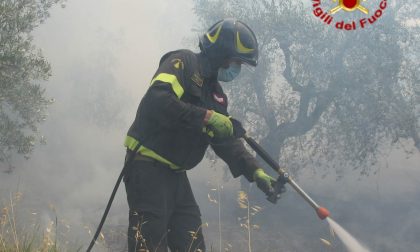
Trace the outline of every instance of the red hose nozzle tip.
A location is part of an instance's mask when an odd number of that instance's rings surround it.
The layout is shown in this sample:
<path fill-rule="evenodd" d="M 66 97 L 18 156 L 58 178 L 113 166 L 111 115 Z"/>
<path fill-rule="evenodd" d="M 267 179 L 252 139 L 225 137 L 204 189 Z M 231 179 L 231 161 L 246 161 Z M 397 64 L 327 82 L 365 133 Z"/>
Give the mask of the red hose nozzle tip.
<path fill-rule="evenodd" d="M 327 209 L 323 207 L 319 207 L 316 212 L 317 212 L 318 217 L 322 220 L 324 220 L 326 218 L 330 215 L 330 213 Z"/>

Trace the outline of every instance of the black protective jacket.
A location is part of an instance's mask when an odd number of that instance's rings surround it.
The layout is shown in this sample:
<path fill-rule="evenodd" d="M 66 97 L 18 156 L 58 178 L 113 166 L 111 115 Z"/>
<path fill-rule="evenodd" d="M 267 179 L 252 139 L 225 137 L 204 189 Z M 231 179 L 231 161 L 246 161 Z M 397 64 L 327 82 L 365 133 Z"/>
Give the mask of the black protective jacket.
<path fill-rule="evenodd" d="M 205 126 L 203 122 L 207 109 L 213 110 L 228 116 L 227 107 L 227 98 L 212 72 L 208 59 L 202 54 L 196 54 L 188 50 L 179 50 L 165 54 L 160 61 L 159 67 L 153 78 L 150 87 L 139 105 L 135 119 L 127 134 L 127 138 L 137 140 L 143 147 L 140 152 L 150 153 L 150 149 L 154 153 L 174 164 L 180 169 L 190 169 L 197 165 L 203 158 L 207 148 L 210 144 L 217 155 L 227 163 L 234 177 L 238 176 L 243 174 L 249 181 L 253 181 L 252 177 L 257 165 L 255 158 L 246 150 L 241 140 L 237 139 L 227 141 L 222 144 L 212 144 L 209 137 L 203 130 Z M 126 146 L 130 149 L 134 149 L 134 144 L 128 144 L 126 139 Z"/>

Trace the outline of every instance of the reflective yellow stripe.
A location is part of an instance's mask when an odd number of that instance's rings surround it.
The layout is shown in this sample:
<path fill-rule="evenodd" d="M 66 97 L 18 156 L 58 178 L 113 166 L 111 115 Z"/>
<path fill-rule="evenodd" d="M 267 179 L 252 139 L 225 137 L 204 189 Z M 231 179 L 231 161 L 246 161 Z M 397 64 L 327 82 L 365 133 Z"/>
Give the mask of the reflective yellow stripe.
<path fill-rule="evenodd" d="M 236 46 L 238 50 L 238 52 L 243 53 L 250 53 L 254 51 L 254 49 L 245 47 L 240 40 L 239 32 L 237 32 L 236 45 Z"/>
<path fill-rule="evenodd" d="M 126 136 L 124 144 L 124 146 L 133 151 L 134 151 L 138 143 L 138 141 L 132 137 L 130 136 Z"/>
<path fill-rule="evenodd" d="M 216 35 L 211 36 L 210 33 L 208 33 L 206 34 L 208 39 L 209 39 L 209 40 L 213 45 L 216 42 L 219 37 L 222 26 L 222 24 L 220 24 L 215 34 Z"/>
<path fill-rule="evenodd" d="M 139 151 L 142 155 L 147 156 L 154 159 L 159 161 L 160 162 L 169 165 L 170 167 L 171 168 L 176 170 L 181 169 L 180 167 L 174 164 L 168 160 L 162 157 L 153 151 L 143 146 L 141 146 Z"/>
<path fill-rule="evenodd" d="M 180 83 L 179 82 L 176 76 L 171 74 L 165 73 L 159 73 L 151 82 L 151 84 L 152 86 L 155 81 L 160 81 L 171 84 L 173 90 L 179 99 L 181 98 L 184 92 L 184 90 Z"/>
<path fill-rule="evenodd" d="M 140 146 L 140 148 L 138 152 L 142 155 L 152 158 L 162 163 L 169 165 L 170 167 L 171 168 L 176 170 L 181 169 L 180 167 L 176 165 L 164 158 L 159 155 L 153 151 L 144 146 Z M 134 138 L 130 136 L 127 136 L 125 140 L 124 146 L 133 151 L 134 151 L 138 143 L 138 141 Z"/>

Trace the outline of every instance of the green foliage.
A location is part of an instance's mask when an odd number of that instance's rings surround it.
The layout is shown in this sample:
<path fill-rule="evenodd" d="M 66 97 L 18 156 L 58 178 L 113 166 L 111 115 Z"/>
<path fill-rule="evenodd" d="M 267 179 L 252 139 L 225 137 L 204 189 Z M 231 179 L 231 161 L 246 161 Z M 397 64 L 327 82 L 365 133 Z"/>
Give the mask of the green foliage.
<path fill-rule="evenodd" d="M 200 24 L 196 29 L 203 31 L 217 20 L 226 17 L 235 17 L 246 22 L 256 33 L 260 47 L 260 60 L 256 69 L 249 69 L 248 74 L 242 74 L 235 83 L 224 86 L 230 94 L 232 111 L 235 116 L 244 121 L 252 136 L 256 136 L 272 155 L 285 164 L 292 173 L 309 166 L 316 168 L 334 168 L 337 172 L 348 167 L 359 169 L 362 174 L 368 174 L 379 158 L 387 155 L 386 150 L 398 144 L 403 145 L 409 140 L 420 150 L 419 97 L 419 25 L 406 26 L 406 21 L 412 19 L 417 20 L 419 3 L 407 2 L 390 5 L 383 16 L 371 27 L 354 31 L 338 31 L 333 27 L 325 25 L 311 13 L 311 7 L 303 5 L 300 1 L 287 1 L 215 0 L 209 1 L 195 0 L 195 12 L 199 16 Z"/>
<path fill-rule="evenodd" d="M 0 162 L 9 162 L 10 158 L 13 153 L 17 153 L 27 157 L 32 151 L 39 134 L 37 128 L 40 122 L 44 121 L 46 117 L 46 110 L 52 100 L 45 97 L 45 89 L 41 87 L 41 83 L 49 78 L 51 74 L 50 65 L 43 56 L 40 50 L 33 46 L 31 32 L 49 16 L 48 9 L 54 4 L 60 2 L 59 0 L 4 0 L 0 2 Z"/>

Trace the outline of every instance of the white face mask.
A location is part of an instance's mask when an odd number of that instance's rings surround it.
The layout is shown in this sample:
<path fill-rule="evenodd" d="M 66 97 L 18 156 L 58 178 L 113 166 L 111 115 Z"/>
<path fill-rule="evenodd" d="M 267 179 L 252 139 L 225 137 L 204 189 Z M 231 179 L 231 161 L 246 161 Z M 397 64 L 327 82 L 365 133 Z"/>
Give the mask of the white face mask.
<path fill-rule="evenodd" d="M 229 82 L 236 78 L 239 74 L 241 70 L 241 64 L 240 64 L 233 62 L 231 62 L 228 68 L 219 68 L 218 71 L 218 78 L 217 76 L 218 81 L 227 82 Z"/>

